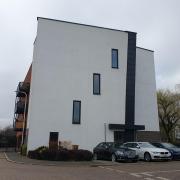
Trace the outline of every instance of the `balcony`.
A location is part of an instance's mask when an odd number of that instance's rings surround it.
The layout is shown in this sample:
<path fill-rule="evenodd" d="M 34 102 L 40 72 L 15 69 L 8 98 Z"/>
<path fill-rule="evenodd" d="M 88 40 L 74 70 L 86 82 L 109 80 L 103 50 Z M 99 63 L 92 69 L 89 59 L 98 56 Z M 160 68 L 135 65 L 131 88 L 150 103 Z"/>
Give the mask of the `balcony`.
<path fill-rule="evenodd" d="M 17 89 L 17 97 L 25 97 L 25 92 L 27 94 L 29 94 L 30 88 L 30 83 L 26 82 L 19 82 Z M 22 93 L 23 91 L 24 93 Z"/>
<path fill-rule="evenodd" d="M 17 131 L 22 131 L 23 129 L 23 121 L 19 121 L 16 119 L 14 128 L 16 132 Z"/>
<path fill-rule="evenodd" d="M 19 100 L 20 101 L 17 101 L 15 109 L 15 114 L 24 114 L 25 107 L 25 103 Z"/>

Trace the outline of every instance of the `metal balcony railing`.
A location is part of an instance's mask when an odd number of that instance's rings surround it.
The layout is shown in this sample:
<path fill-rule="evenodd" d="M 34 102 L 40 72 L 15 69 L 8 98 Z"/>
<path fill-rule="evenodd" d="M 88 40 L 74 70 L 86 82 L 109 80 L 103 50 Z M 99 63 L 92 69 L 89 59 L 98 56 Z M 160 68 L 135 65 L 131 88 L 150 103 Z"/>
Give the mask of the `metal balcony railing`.
<path fill-rule="evenodd" d="M 16 96 L 19 97 L 25 97 L 25 92 L 27 94 L 29 94 L 30 88 L 30 83 L 26 82 L 19 82 L 16 93 L 17 93 Z M 24 93 L 22 93 L 23 91 Z"/>
<path fill-rule="evenodd" d="M 25 103 L 20 100 L 16 102 L 15 110 L 15 114 L 24 114 L 25 107 Z"/>

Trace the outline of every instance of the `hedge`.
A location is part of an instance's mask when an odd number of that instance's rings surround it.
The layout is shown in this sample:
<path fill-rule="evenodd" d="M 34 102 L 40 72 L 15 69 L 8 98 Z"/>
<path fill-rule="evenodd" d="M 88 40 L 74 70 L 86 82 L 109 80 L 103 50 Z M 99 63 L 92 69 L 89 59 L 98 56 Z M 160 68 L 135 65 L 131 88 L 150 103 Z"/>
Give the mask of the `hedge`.
<path fill-rule="evenodd" d="M 93 155 L 91 151 L 81 149 L 77 150 L 73 150 L 61 149 L 54 151 L 55 150 L 51 150 L 47 147 L 42 146 L 42 147 L 37 148 L 36 150 L 30 151 L 28 153 L 28 157 L 32 159 L 44 160 L 59 161 L 91 161 L 93 157 Z"/>

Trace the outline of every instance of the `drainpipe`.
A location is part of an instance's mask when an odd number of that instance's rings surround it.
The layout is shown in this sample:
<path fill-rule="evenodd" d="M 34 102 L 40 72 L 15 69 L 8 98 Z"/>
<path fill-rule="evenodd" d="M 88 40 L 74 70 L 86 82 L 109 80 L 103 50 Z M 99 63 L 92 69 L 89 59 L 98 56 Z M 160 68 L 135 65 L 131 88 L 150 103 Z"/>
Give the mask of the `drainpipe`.
<path fill-rule="evenodd" d="M 104 123 L 104 138 L 106 143 L 106 135 L 107 137 L 106 128 L 106 123 Z"/>

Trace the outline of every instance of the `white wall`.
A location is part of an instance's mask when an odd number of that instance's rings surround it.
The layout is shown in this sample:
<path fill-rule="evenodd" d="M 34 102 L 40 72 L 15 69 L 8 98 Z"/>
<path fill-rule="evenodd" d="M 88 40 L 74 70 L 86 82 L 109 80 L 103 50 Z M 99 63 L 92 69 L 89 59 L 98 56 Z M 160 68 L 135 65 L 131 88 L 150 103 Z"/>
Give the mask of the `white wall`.
<path fill-rule="evenodd" d="M 30 99 L 28 119 L 29 134 L 28 141 L 28 151 L 42 145 L 48 145 L 49 139 L 49 132 L 54 131 L 59 132 L 59 140 L 71 140 L 73 144 L 78 144 L 82 148 L 91 150 L 98 143 L 104 140 L 104 123 L 108 123 L 125 124 L 125 105 L 126 83 L 127 49 L 128 33 L 124 32 L 67 23 L 42 19 L 38 19 L 38 25 L 37 38 L 35 43 L 32 70 L 31 92 Z M 73 100 L 81 100 L 81 125 L 73 125 L 72 120 Z M 93 95 L 93 73 L 101 73 L 101 95 Z M 119 69 L 111 69 L 111 48 L 119 48 Z M 107 126 L 107 141 L 113 141 L 113 131 L 110 131 Z"/>
<path fill-rule="evenodd" d="M 154 56 L 154 52 L 139 48 L 136 48 L 136 75 L 135 96 L 135 124 L 140 125 L 145 125 L 145 130 L 148 131 L 159 131 L 159 123 L 158 118 L 157 103 L 156 88 L 155 75 Z"/>

